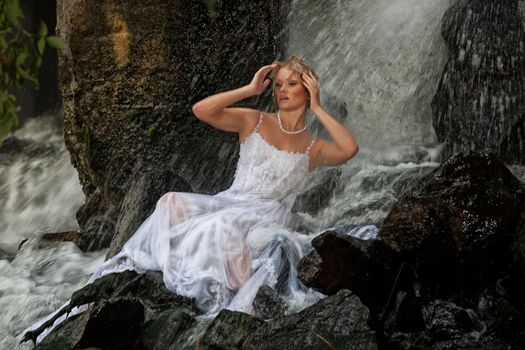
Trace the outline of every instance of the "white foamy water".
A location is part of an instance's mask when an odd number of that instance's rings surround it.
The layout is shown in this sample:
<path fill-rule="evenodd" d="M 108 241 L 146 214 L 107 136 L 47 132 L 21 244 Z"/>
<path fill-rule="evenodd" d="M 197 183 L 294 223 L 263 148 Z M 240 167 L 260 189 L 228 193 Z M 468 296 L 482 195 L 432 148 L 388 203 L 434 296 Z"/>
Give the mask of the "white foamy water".
<path fill-rule="evenodd" d="M 0 309 L 2 313 L 0 320 L 0 349 L 32 349 L 31 343 L 19 344 L 21 331 L 39 318 L 53 311 L 71 296 L 72 292 L 83 286 L 96 267 L 104 261 L 105 251 L 84 254 L 72 243 L 41 243 L 38 238 L 43 232 L 57 232 L 67 230 L 76 230 L 78 226 L 75 219 L 75 212 L 84 200 L 76 171 L 70 163 L 69 154 L 64 145 L 62 132 L 53 119 L 53 115 L 29 120 L 24 127 L 15 132 L 17 147 L 0 152 L 0 253 L 4 258 L 0 260 Z M 26 239 L 28 240 L 17 254 L 19 244 Z"/>
<path fill-rule="evenodd" d="M 105 256 L 105 251 L 92 252 L 87 254 L 80 251 L 74 244 L 69 242 L 63 243 L 43 244 L 33 238 L 24 244 L 14 260 L 0 260 L 0 307 L 3 311 L 0 320 L 0 349 L 32 349 L 31 342 L 20 344 L 22 330 L 40 318 L 54 311 L 70 298 L 72 293 L 85 285 L 89 277 L 98 266 L 103 263 Z"/>
<path fill-rule="evenodd" d="M 380 151 L 401 145 L 429 145 L 437 143 L 437 139 L 431 124 L 431 113 L 430 104 L 446 61 L 447 50 L 440 33 L 441 20 L 451 0 L 292 0 L 290 13 L 288 17 L 289 41 L 287 56 L 296 53 L 310 63 L 319 75 L 321 101 L 337 120 L 343 121 L 354 135 L 361 146 Z M 335 106 L 345 106 L 347 116 L 340 110 Z"/>
<path fill-rule="evenodd" d="M 76 171 L 70 163 L 69 156 L 64 144 L 62 132 L 53 121 L 53 116 L 31 119 L 25 126 L 13 134 L 23 146 L 22 150 L 5 153 L 0 153 L 0 250 L 11 255 L 15 253 L 21 241 L 38 233 L 45 232 L 53 232 L 79 229 L 75 217 L 75 212 L 85 199 L 80 186 Z"/>

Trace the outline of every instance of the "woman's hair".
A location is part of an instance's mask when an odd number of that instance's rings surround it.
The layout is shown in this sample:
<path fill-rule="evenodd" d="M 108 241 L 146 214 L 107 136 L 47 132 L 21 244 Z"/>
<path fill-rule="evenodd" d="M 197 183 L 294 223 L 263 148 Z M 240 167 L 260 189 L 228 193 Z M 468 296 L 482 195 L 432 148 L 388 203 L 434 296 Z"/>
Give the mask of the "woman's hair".
<path fill-rule="evenodd" d="M 311 72 L 313 76 L 317 79 L 319 78 L 315 71 L 305 62 L 297 55 L 295 54 L 285 61 L 273 61 L 277 65 L 273 69 L 271 74 L 272 78 L 272 92 L 275 87 L 275 79 L 279 70 L 282 68 L 287 68 L 293 71 L 300 73 L 304 73 Z M 275 106 L 277 106 L 277 103 L 274 99 Z M 309 101 L 308 106 L 309 108 Z"/>
<path fill-rule="evenodd" d="M 272 62 L 277 65 L 272 71 L 272 79 L 275 79 L 277 73 L 280 69 L 284 67 L 296 72 L 301 73 L 311 72 L 313 76 L 317 79 L 319 78 L 313 69 L 297 55 L 293 54 L 288 60 L 284 61 L 278 61 Z"/>

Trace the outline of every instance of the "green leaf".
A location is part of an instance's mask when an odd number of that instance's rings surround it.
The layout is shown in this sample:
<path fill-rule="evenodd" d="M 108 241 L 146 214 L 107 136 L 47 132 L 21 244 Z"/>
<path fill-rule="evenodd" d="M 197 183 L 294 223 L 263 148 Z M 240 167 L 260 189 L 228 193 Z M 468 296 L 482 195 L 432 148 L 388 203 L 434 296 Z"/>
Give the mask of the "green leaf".
<path fill-rule="evenodd" d="M 38 75 L 38 72 L 42 64 L 42 59 L 41 57 L 37 57 L 34 61 L 31 68 L 32 72 L 32 74 L 37 75 Z"/>
<path fill-rule="evenodd" d="M 7 41 L 6 41 L 4 36 L 2 35 L 0 35 L 0 51 L 2 51 L 8 47 Z"/>
<path fill-rule="evenodd" d="M 215 12 L 215 8 L 216 6 L 217 0 L 203 0 L 203 1 L 206 6 L 208 10 L 208 12 L 212 13 Z"/>
<path fill-rule="evenodd" d="M 27 53 L 24 51 L 20 53 L 16 59 L 15 63 L 17 67 L 23 65 L 25 62 L 27 58 Z"/>
<path fill-rule="evenodd" d="M 18 0 L 16 1 L 10 1 L 12 2 L 6 4 L 6 15 L 9 22 L 14 26 L 19 26 L 19 24 L 18 17 L 21 16 L 21 12 L 19 7 Z"/>
<path fill-rule="evenodd" d="M 66 46 L 65 45 L 61 39 L 55 36 L 48 36 L 47 38 L 47 42 L 49 45 L 50 46 L 57 49 L 62 49 Z"/>
<path fill-rule="evenodd" d="M 37 42 L 37 49 L 39 54 L 42 55 L 43 55 L 45 49 L 46 41 L 45 37 L 40 37 Z"/>
<path fill-rule="evenodd" d="M 17 71 L 20 76 L 25 79 L 34 82 L 32 83 L 37 83 L 37 82 L 36 78 L 32 76 L 25 70 L 19 66 L 17 66 Z"/>
<path fill-rule="evenodd" d="M 39 30 L 38 29 L 38 34 L 40 38 L 47 36 L 48 32 L 48 29 L 46 23 L 42 21 L 40 21 Z"/>

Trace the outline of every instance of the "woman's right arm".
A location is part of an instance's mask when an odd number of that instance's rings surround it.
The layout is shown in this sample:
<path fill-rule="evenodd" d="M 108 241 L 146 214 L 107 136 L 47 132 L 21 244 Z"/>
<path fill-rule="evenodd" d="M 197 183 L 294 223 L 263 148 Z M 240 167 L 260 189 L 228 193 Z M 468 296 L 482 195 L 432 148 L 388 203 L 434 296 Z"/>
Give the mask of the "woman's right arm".
<path fill-rule="evenodd" d="M 209 96 L 193 105 L 192 110 L 195 116 L 202 121 L 214 127 L 225 131 L 240 132 L 249 121 L 250 114 L 254 110 L 247 108 L 226 108 L 239 101 L 252 96 L 259 95 L 263 92 L 271 81 L 265 77 L 272 70 L 275 64 L 264 66 L 255 74 L 250 84 L 236 89 Z"/>

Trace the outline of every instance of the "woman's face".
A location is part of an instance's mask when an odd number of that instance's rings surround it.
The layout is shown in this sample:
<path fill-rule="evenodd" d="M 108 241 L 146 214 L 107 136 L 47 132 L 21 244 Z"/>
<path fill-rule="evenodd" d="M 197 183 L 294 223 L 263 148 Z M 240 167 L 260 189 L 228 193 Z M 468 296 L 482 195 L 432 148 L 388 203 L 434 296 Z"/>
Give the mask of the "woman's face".
<path fill-rule="evenodd" d="M 278 71 L 274 80 L 274 94 L 278 108 L 281 110 L 291 110 L 299 108 L 307 104 L 308 96 L 308 91 L 304 85 L 300 73 L 284 67 Z"/>

